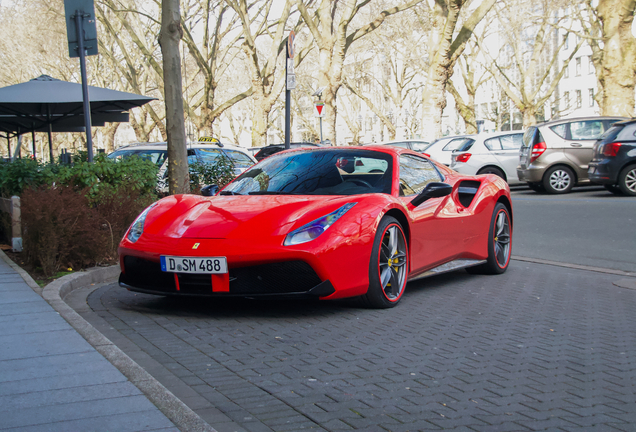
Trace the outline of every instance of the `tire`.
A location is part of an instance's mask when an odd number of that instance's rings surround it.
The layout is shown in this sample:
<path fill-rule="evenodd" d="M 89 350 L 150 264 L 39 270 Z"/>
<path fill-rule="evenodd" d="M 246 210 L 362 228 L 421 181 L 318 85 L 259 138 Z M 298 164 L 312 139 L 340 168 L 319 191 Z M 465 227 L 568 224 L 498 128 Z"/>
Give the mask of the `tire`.
<path fill-rule="evenodd" d="M 543 185 L 547 193 L 554 194 L 562 194 L 569 193 L 574 185 L 575 181 L 575 177 L 573 172 L 570 168 L 563 166 L 557 166 L 549 169 L 545 174 L 543 178 Z"/>
<path fill-rule="evenodd" d="M 512 232 L 510 222 L 510 216 L 506 207 L 501 203 L 497 203 L 493 212 L 490 224 L 488 236 L 488 255 L 487 262 L 481 265 L 467 268 L 467 272 L 473 274 L 499 274 L 503 273 L 507 270 L 511 256 L 512 236 Z"/>
<path fill-rule="evenodd" d="M 618 180 L 618 185 L 621 191 L 626 195 L 632 196 L 636 196 L 636 164 L 633 164 L 626 167 L 620 172 Z"/>
<path fill-rule="evenodd" d="M 605 184 L 607 185 L 603 185 L 605 189 L 613 194 L 618 195 L 622 195 L 622 191 L 621 191 L 620 187 L 619 187 L 615 185 L 609 185 Z"/>
<path fill-rule="evenodd" d="M 492 174 L 496 175 L 505 180 L 507 180 L 503 171 L 496 167 L 492 167 L 487 167 L 483 168 L 477 172 L 477 175 L 486 174 Z"/>
<path fill-rule="evenodd" d="M 363 303 L 374 308 L 390 308 L 396 306 L 400 300 L 404 292 L 408 276 L 408 247 L 403 229 L 396 219 L 386 215 L 381 221 L 376 232 L 369 267 L 369 287 L 366 295 L 362 296 Z"/>
<path fill-rule="evenodd" d="M 540 183 L 527 183 L 530 189 L 538 193 L 545 193 L 545 189 L 542 183 L 538 182 Z"/>

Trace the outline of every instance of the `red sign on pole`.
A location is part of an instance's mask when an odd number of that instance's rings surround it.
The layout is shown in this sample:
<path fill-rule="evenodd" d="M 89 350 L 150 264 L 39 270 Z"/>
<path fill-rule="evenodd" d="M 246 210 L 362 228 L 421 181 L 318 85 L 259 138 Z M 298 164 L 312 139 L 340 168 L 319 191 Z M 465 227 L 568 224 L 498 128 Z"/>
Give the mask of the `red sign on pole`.
<path fill-rule="evenodd" d="M 320 118 L 324 117 L 324 102 L 320 101 L 316 102 L 315 101 L 315 105 L 314 116 L 316 117 L 320 117 Z"/>

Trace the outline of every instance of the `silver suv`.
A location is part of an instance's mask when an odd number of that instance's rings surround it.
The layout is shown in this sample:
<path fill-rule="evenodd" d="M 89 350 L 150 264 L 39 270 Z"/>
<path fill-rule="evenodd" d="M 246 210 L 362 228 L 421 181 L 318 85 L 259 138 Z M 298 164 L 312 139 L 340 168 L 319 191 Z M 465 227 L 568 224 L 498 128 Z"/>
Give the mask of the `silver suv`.
<path fill-rule="evenodd" d="M 545 192 L 553 194 L 561 194 L 570 192 L 573 186 L 588 183 L 588 165 L 593 155 L 593 147 L 596 141 L 612 124 L 626 118 L 620 117 L 606 117 L 595 116 L 556 120 L 529 127 L 523 136 L 523 143 L 519 153 L 519 163 L 517 170 L 519 180 L 528 184 L 530 188 L 538 192 Z"/>

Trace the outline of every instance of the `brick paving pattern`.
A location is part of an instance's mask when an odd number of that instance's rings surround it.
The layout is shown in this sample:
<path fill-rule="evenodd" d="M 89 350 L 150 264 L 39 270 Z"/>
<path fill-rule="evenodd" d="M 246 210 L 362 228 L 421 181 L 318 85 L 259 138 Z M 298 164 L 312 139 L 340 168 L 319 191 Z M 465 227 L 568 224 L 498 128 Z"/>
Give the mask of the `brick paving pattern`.
<path fill-rule="evenodd" d="M 473 276 L 461 271 L 412 283 L 397 309 L 369 310 L 348 303 L 287 301 L 174 299 L 131 293 L 113 284 L 99 288 L 88 297 L 88 307 L 81 314 L 219 431 L 294 431 L 308 429 L 326 431 L 412 431 L 427 430 L 480 431 L 635 431 L 636 423 L 636 291 L 612 286 L 616 276 L 515 261 L 502 276 Z"/>

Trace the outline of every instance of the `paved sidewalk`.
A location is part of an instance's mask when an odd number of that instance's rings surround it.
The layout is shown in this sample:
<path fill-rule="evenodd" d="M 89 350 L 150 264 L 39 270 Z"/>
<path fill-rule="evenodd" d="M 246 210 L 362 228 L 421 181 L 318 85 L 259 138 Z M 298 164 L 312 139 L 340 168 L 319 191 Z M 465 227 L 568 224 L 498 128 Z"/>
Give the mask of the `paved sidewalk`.
<path fill-rule="evenodd" d="M 179 431 L 172 422 L 132 383 L 73 329 L 44 299 L 36 293 L 12 267 L 0 258 L 0 430 L 57 431 Z"/>

